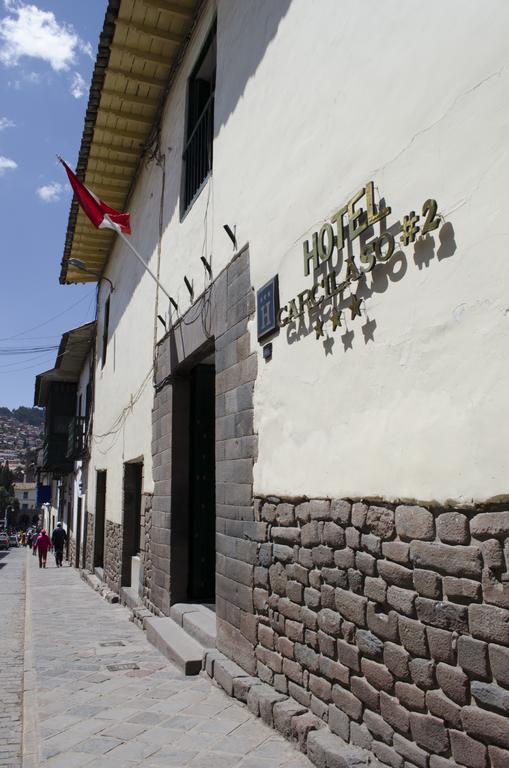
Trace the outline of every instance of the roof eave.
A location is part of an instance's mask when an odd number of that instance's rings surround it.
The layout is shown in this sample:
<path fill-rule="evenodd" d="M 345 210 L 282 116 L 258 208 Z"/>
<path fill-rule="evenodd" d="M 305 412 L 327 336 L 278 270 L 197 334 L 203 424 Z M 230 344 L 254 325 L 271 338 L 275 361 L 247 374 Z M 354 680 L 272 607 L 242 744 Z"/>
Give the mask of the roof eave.
<path fill-rule="evenodd" d="M 102 31 L 100 35 L 97 55 L 91 83 L 78 160 L 75 170 L 76 175 L 80 181 L 84 182 L 90 150 L 97 118 L 98 109 L 111 51 L 111 45 L 113 38 L 121 0 L 109 0 L 105 15 Z M 71 203 L 59 281 L 62 285 L 67 283 L 67 263 L 71 250 L 79 207 L 77 200 L 74 196 Z"/>
<path fill-rule="evenodd" d="M 114 207 L 121 206 L 127 207 L 141 166 L 158 136 L 157 130 L 167 97 L 190 40 L 207 0 L 110 0 L 93 75 L 76 173 L 82 183 L 87 183 L 86 176 L 90 172 L 89 184 L 93 189 L 98 179 L 103 181 L 111 192 L 108 177 L 115 180 L 118 202 L 108 200 L 106 190 L 104 199 Z M 115 239 L 113 233 L 106 230 L 94 230 L 80 211 L 78 204 L 74 198 L 70 210 L 59 280 L 61 284 L 81 282 L 96 282 L 103 274 Z M 130 98 L 141 100 L 146 110 L 138 124 L 145 124 L 147 130 L 119 128 L 120 122 L 111 122 L 113 117 L 136 121 L 140 113 L 132 114 L 130 108 L 123 113 L 124 102 L 131 108 Z M 126 27 L 130 35 L 135 34 L 164 41 L 163 45 L 174 45 L 175 51 L 166 50 L 155 55 L 147 45 L 143 51 L 125 37 Z M 145 5 L 163 14 L 165 21 L 160 27 L 151 22 L 145 27 L 145 21 L 133 20 L 134 8 L 138 11 Z M 153 88 L 148 87 L 149 97 L 136 96 L 135 83 L 152 83 Z M 69 258 L 80 258 L 87 266 L 87 271 L 81 272 L 69 265 Z M 145 74 L 145 64 L 140 72 L 140 62 L 147 62 L 156 68 L 153 76 Z M 132 160 L 122 170 L 120 184 L 117 168 L 126 156 Z M 121 109 L 111 107 L 111 98 L 120 99 Z M 120 75 L 124 84 L 120 90 L 114 79 Z M 99 138 L 94 142 L 94 130 L 99 130 Z M 127 64 L 122 54 L 130 57 Z M 116 54 L 110 67 L 110 57 Z M 97 194 L 102 195 L 99 183 Z"/>

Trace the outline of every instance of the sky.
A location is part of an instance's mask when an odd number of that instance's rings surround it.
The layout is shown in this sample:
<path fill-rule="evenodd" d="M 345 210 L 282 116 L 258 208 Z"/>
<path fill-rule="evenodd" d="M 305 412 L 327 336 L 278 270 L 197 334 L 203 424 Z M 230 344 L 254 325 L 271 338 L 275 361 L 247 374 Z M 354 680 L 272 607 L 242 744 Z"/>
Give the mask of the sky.
<path fill-rule="evenodd" d="M 95 311 L 95 284 L 61 286 L 58 281 L 72 194 L 63 169 L 55 157 L 59 153 L 74 168 L 77 162 L 90 81 L 108 0 L 38 0 L 34 4 L 18 0 L 0 0 L 0 406 L 15 407 L 33 404 L 35 375 L 54 366 L 57 346 L 63 332 L 93 319 Z"/>

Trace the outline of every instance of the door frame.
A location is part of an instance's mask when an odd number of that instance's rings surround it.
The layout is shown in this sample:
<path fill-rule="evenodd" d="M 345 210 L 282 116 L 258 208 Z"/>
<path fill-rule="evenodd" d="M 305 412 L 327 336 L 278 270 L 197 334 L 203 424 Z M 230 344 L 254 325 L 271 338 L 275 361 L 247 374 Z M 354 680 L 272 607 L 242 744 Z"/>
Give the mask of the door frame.
<path fill-rule="evenodd" d="M 94 542 L 92 566 L 94 570 L 97 567 L 104 568 L 105 544 L 106 510 L 107 474 L 107 470 L 96 470 L 96 491 L 94 525 Z"/>
<path fill-rule="evenodd" d="M 140 555 L 141 549 L 140 542 L 141 530 L 141 508 L 143 497 L 143 488 L 144 468 L 143 457 L 138 458 L 124 463 L 123 484 L 123 507 L 121 579 L 121 586 L 127 587 L 136 586 L 131 584 L 131 574 L 132 558 Z M 134 499 L 129 498 L 130 493 L 134 493 Z M 134 487 L 127 487 L 131 481 Z"/>
<path fill-rule="evenodd" d="M 81 535 L 82 519 L 82 514 L 83 498 L 80 496 L 78 496 L 77 501 L 77 516 L 76 520 L 75 543 L 75 567 L 78 568 L 80 567 Z"/>

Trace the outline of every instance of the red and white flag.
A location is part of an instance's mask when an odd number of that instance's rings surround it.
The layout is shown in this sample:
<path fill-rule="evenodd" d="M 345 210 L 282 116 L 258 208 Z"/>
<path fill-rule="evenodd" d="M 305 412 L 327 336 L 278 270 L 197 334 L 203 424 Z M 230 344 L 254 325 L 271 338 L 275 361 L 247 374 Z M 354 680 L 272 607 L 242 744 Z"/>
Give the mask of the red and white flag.
<path fill-rule="evenodd" d="M 59 161 L 61 162 L 65 169 L 75 195 L 83 211 L 97 228 L 107 228 L 127 234 L 131 234 L 130 221 L 130 213 L 120 213 L 103 202 L 83 184 L 79 180 L 63 159 L 59 157 Z"/>

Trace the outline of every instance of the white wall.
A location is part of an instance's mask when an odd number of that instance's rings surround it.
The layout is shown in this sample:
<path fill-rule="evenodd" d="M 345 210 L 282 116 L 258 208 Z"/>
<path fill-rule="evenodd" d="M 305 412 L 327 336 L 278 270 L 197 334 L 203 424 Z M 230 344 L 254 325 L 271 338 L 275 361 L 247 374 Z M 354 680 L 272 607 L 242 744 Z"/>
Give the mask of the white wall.
<path fill-rule="evenodd" d="M 79 460 L 74 462 L 73 472 L 69 479 L 72 489 L 72 532 L 75 539 L 83 543 L 85 534 L 85 512 L 87 508 L 87 499 L 86 476 L 83 471 L 83 461 Z M 76 400 L 78 410 L 81 396 L 81 411 L 76 413 L 79 416 L 86 416 L 86 401 L 87 387 L 91 377 L 93 362 L 93 357 L 90 352 L 82 368 L 78 382 Z M 78 499 L 82 498 L 82 516 L 81 523 L 78 531 Z"/>
<path fill-rule="evenodd" d="M 441 212 L 454 229 L 457 249 L 450 259 L 433 258 L 428 268 L 415 266 L 413 246 L 403 249 L 408 265 L 404 278 L 366 301 L 365 312 L 377 322 L 373 342 L 364 343 L 360 317 L 347 325 L 354 330 L 353 349 L 345 351 L 336 331 L 332 355 L 313 334 L 291 345 L 283 331 L 275 343 L 272 363 L 260 362 L 255 405 L 260 458 L 255 471 L 255 493 L 405 497 L 425 499 L 482 499 L 507 492 L 505 438 L 497 425 L 507 420 L 508 408 L 504 394 L 508 372 L 504 229 L 508 156 L 505 134 L 509 112 L 509 50 L 505 41 L 509 7 L 501 0 L 480 4 L 461 0 L 433 5 L 432 13 L 417 2 L 348 2 L 294 0 L 256 73 L 250 78 L 235 111 L 215 143 L 215 162 L 226 171 L 214 177 L 219 224 L 227 215 L 250 242 L 253 284 L 257 287 L 279 272 L 282 303 L 311 284 L 302 271 L 302 241 L 371 178 L 392 207 L 391 223 L 434 196 Z M 220 79 L 236 76 L 226 65 L 240 59 L 253 31 L 250 4 L 220 3 L 228 22 L 222 41 L 229 55 L 219 62 Z"/>
<path fill-rule="evenodd" d="M 143 493 L 151 493 L 153 489 L 152 462 L 152 428 L 154 339 L 164 336 L 164 327 L 155 319 L 159 313 L 169 322 L 169 303 L 148 274 L 121 240 L 117 240 L 105 274 L 113 282 L 114 290 L 110 299 L 110 330 L 106 363 L 102 368 L 102 339 L 105 301 L 111 290 L 105 281 L 100 283 L 96 361 L 94 427 L 88 485 L 88 507 L 91 512 L 95 511 L 96 471 L 106 469 L 106 517 L 117 523 L 122 523 L 123 463 L 135 460 L 143 460 Z M 200 293 L 205 285 L 202 265 L 197 254 L 201 282 L 197 278 L 186 242 L 193 243 L 203 239 L 207 189 L 205 189 L 181 228 L 177 227 L 170 238 L 165 234 L 162 243 L 161 281 L 176 299 L 183 311 L 189 306 L 190 299 L 182 278 L 185 270 L 195 282 L 196 294 Z M 158 245 L 160 226 L 159 216 L 163 174 L 161 168 L 153 161 L 142 170 L 130 203 L 132 243 L 158 275 Z M 171 125 L 166 124 L 162 144 L 166 159 L 165 209 L 162 230 L 166 228 L 180 189 L 180 161 L 183 135 L 186 74 L 176 91 L 176 110 L 172 110 Z M 186 66 L 188 71 L 193 66 L 213 17 L 212 9 L 204 15 L 196 41 L 192 44 Z"/>
<path fill-rule="evenodd" d="M 353 331 L 352 348 L 345 350 L 339 330 L 326 345 L 312 333 L 291 344 L 284 329 L 274 341 L 273 360 L 264 364 L 252 322 L 252 345 L 261 355 L 255 394 L 255 422 L 259 437 L 259 459 L 255 469 L 255 494 L 407 497 L 425 500 L 483 500 L 507 491 L 503 424 L 509 415 L 505 390 L 509 369 L 505 340 L 508 320 L 503 239 L 506 202 L 509 49 L 505 40 L 509 8 L 504 0 L 456 0 L 425 7 L 415 0 L 353 3 L 342 0 L 262 0 L 252 3 L 218 0 L 218 55 L 213 176 L 181 223 L 179 205 L 186 83 L 212 21 L 214 4 L 203 15 L 166 107 L 161 148 L 166 156 L 166 182 L 160 279 L 185 311 L 190 302 L 182 277 L 189 276 L 198 295 L 208 281 L 199 256 L 207 255 L 216 276 L 233 255 L 222 224 L 236 225 L 239 246 L 249 241 L 253 285 L 257 288 L 278 273 L 282 304 L 312 284 L 302 269 L 302 242 L 370 179 L 392 209 L 389 226 L 433 196 L 450 230 L 440 254 L 454 252 L 447 258 L 437 257 L 438 236 L 429 266 L 418 267 L 411 244 L 387 271 L 381 268 L 366 280 L 377 288 L 363 306 L 363 317 L 347 321 L 346 330 Z M 122 462 L 144 457 L 144 491 L 151 491 L 152 346 L 155 286 L 119 241 L 107 272 L 116 287 L 111 299 L 112 336 L 106 366 L 96 371 L 95 435 L 93 450 L 92 469 L 107 469 L 107 516 L 121 521 Z M 156 271 L 161 170 L 153 164 L 142 172 L 131 203 L 134 242 Z M 367 320 L 376 322 L 372 340 L 366 343 L 362 329 Z M 160 301 L 157 312 L 168 313 L 166 301 Z M 101 283 L 101 304 L 110 289 Z M 96 482 L 92 472 L 90 491 L 92 500 Z"/>
<path fill-rule="evenodd" d="M 95 508 L 96 470 L 107 470 L 106 505 L 108 519 L 120 523 L 122 519 L 122 497 L 123 463 L 141 457 L 144 462 L 144 492 L 152 491 L 151 450 L 151 411 L 153 400 L 152 376 L 153 358 L 153 334 L 155 293 L 154 284 L 148 281 L 132 255 L 118 242 L 110 261 L 108 275 L 115 285 L 110 300 L 110 329 L 106 361 L 102 368 L 102 340 L 104 313 L 104 302 L 111 290 L 106 282 L 101 282 L 96 356 L 94 416 L 88 489 L 88 508 L 93 512 Z M 133 240 L 142 251 L 145 227 L 136 211 L 136 203 L 133 203 Z M 145 223 L 148 228 L 151 222 L 149 217 Z"/>

